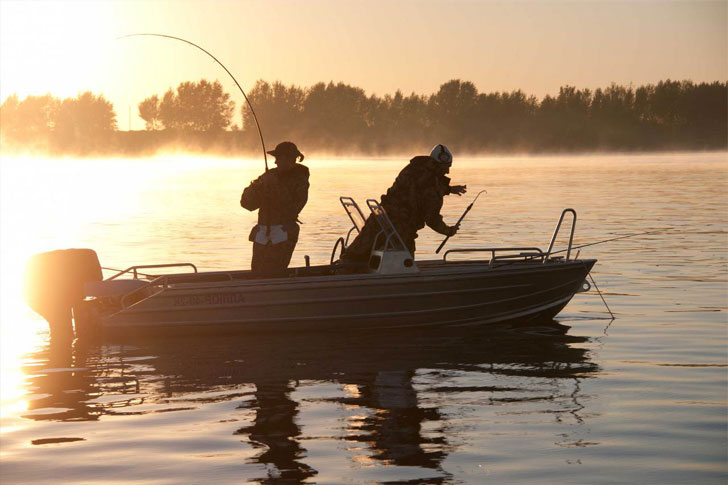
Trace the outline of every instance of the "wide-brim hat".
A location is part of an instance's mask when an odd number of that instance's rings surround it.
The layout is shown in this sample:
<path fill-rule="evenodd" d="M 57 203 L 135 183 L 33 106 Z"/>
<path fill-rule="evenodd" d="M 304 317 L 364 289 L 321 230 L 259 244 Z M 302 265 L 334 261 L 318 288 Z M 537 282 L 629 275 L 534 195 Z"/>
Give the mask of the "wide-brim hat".
<path fill-rule="evenodd" d="M 296 145 L 289 141 L 285 141 L 280 143 L 276 146 L 274 150 L 267 151 L 268 154 L 275 156 L 286 155 L 294 157 L 300 156 L 301 154 Z"/>

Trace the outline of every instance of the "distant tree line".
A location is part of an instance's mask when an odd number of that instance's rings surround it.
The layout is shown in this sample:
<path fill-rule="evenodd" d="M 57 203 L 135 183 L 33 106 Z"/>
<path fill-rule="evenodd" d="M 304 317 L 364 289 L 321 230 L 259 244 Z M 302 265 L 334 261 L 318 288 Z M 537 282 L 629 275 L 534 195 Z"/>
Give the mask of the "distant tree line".
<path fill-rule="evenodd" d="M 218 131 L 226 129 L 231 123 L 231 119 L 235 108 L 234 102 L 230 100 L 230 95 L 224 92 L 221 85 L 218 81 L 211 83 L 203 79 L 199 83 L 189 82 L 184 82 L 179 85 L 175 93 L 171 88 L 166 92 L 161 100 L 155 95 L 144 100 L 138 106 L 140 118 L 145 121 L 147 130 L 165 129 L 199 131 Z"/>
<path fill-rule="evenodd" d="M 472 82 L 453 80 L 443 84 L 434 95 L 405 94 L 398 90 L 394 95 L 368 96 L 362 89 L 341 83 L 320 83 L 306 89 L 259 81 L 248 94 L 269 140 L 300 140 L 312 148 L 339 151 L 355 150 L 367 153 L 383 153 L 444 143 L 461 153 L 503 152 L 516 150 L 536 152 L 606 150 L 701 149 L 728 148 L 728 83 L 695 83 L 688 81 L 665 81 L 636 88 L 614 85 L 593 91 L 569 86 L 562 87 L 557 96 L 547 96 L 541 101 L 520 91 L 480 93 Z M 243 106 L 244 132 L 251 142 L 256 136 L 250 110 Z"/>
<path fill-rule="evenodd" d="M 41 96 L 29 96 L 20 101 L 17 95 L 10 95 L 0 107 L 0 148 L 11 147 L 30 147 L 49 152 L 68 152 L 81 154 L 100 151 L 104 151 L 117 129 L 117 120 L 112 104 L 101 95 L 97 96 L 90 92 L 84 92 L 74 98 L 58 99 L 49 94 Z"/>
<path fill-rule="evenodd" d="M 247 94 L 256 111 L 268 145 L 284 140 L 293 140 L 306 152 L 381 154 L 420 151 L 435 143 L 446 143 L 459 153 L 518 152 L 567 152 L 605 150 L 728 149 L 728 82 L 698 83 L 668 80 L 635 88 L 615 85 L 594 90 L 563 86 L 556 95 L 539 100 L 520 91 L 480 93 L 472 82 L 453 80 L 443 84 L 433 95 L 395 93 L 383 96 L 367 95 L 363 89 L 342 83 L 319 83 L 307 88 L 259 81 Z M 50 149 L 83 152 L 96 151 L 147 152 L 180 144 L 183 149 L 243 153 L 259 149 L 258 133 L 249 107 L 242 105 L 242 127 L 232 123 L 236 105 L 218 82 L 203 81 L 185 82 L 161 96 L 153 95 L 138 103 L 139 116 L 146 122 L 146 133 L 118 132 L 112 105 L 102 97 L 86 92 L 75 98 L 59 100 L 50 96 L 8 97 L 0 108 L 0 135 L 4 141 L 17 145 L 37 144 L 44 139 Z"/>

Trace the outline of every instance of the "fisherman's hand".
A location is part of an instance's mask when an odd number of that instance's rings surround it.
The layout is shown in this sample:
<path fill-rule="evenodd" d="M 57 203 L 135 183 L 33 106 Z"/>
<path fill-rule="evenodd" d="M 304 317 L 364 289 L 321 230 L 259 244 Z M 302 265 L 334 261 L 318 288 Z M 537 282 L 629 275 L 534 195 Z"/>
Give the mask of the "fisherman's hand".
<path fill-rule="evenodd" d="M 256 189 L 261 189 L 265 184 L 265 178 L 264 176 L 260 176 L 254 180 L 249 184 L 249 187 L 252 187 Z"/>
<path fill-rule="evenodd" d="M 276 174 L 272 172 L 266 172 L 258 178 L 255 182 L 261 191 L 262 190 L 266 197 L 270 197 L 272 192 L 278 184 L 278 179 Z"/>
<path fill-rule="evenodd" d="M 455 185 L 450 187 L 450 192 L 451 194 L 455 194 L 459 196 L 467 192 L 467 186 L 465 185 Z"/>
<path fill-rule="evenodd" d="M 450 237 L 454 236 L 458 231 L 460 227 L 459 223 L 455 225 L 450 227 L 448 232 L 447 236 Z"/>

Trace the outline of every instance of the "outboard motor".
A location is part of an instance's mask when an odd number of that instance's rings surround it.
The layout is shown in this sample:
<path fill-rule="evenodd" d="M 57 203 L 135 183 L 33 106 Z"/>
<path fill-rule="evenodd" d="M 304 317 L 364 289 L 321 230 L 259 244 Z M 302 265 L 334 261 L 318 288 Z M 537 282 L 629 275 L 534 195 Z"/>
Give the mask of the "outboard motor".
<path fill-rule="evenodd" d="M 101 281 L 103 277 L 97 253 L 90 249 L 66 249 L 42 253 L 32 256 L 26 267 L 23 292 L 24 299 L 29 306 L 48 321 L 52 340 L 69 340 L 73 339 L 72 308 L 85 298 L 84 283 L 92 281 Z"/>

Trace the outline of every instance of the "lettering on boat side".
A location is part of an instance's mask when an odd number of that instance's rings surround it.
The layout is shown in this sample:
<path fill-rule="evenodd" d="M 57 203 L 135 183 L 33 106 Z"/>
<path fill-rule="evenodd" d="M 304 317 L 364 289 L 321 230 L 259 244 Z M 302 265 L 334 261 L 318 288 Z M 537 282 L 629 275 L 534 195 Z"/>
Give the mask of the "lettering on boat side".
<path fill-rule="evenodd" d="M 174 306 L 184 306 L 207 305 L 216 305 L 240 303 L 245 301 L 245 297 L 243 293 L 218 293 L 216 294 L 181 296 L 174 298 Z"/>

